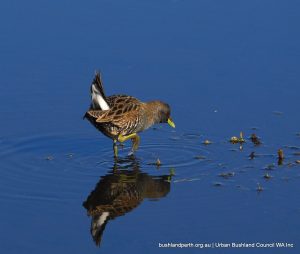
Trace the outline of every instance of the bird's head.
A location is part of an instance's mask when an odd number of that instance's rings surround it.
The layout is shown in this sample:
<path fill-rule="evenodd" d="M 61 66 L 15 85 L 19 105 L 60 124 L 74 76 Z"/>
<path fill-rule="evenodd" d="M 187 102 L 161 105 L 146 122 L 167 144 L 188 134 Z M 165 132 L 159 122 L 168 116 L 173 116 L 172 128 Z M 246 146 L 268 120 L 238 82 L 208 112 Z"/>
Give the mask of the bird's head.
<path fill-rule="evenodd" d="M 151 103 L 155 104 L 153 106 L 153 110 L 155 113 L 156 123 L 168 123 L 171 127 L 175 128 L 175 125 L 170 115 L 171 115 L 171 111 L 170 106 L 166 103 L 159 101 L 155 101 Z"/>

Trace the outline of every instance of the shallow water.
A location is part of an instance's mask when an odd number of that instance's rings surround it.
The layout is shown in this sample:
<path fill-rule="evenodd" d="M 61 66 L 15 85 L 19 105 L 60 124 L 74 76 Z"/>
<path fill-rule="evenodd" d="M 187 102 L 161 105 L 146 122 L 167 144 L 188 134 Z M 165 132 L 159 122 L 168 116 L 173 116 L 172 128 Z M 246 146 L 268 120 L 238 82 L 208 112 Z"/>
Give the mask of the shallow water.
<path fill-rule="evenodd" d="M 161 2 L 119 1 L 93 1 L 84 5 L 79 1 L 52 3 L 9 1 L 1 6 L 0 65 L 1 122 L 0 129 L 0 199 L 1 203 L 0 242 L 5 253 L 154 253 L 195 253 L 201 251 L 197 248 L 159 248 L 159 243 L 266 243 L 281 242 L 294 244 L 294 248 L 277 248 L 235 249 L 236 253 L 299 253 L 300 203 L 300 164 L 299 111 L 299 73 L 300 37 L 298 31 L 300 5 L 296 2 L 268 1 L 253 1 L 249 3 L 212 1 L 169 1 Z M 141 145 L 134 157 L 128 157 L 130 141 L 121 148 L 119 161 L 112 158 L 112 143 L 81 118 L 89 105 L 89 87 L 94 71 L 100 67 L 102 71 L 106 94 L 127 93 L 143 100 L 160 99 L 170 103 L 176 130 L 164 125 L 152 128 L 141 134 Z M 246 143 L 241 145 L 228 142 L 232 136 L 239 136 L 242 130 Z M 255 146 L 248 137 L 254 132 L 260 137 L 262 144 Z M 213 253 L 231 253 L 233 249 L 216 248 L 207 250 Z M 285 158 L 280 164 L 276 154 L 280 147 L 284 152 Z M 106 222 L 104 227 L 99 226 L 102 219 Z M 205 139 L 211 141 L 209 145 L 204 144 Z M 155 165 L 158 158 L 162 165 Z"/>

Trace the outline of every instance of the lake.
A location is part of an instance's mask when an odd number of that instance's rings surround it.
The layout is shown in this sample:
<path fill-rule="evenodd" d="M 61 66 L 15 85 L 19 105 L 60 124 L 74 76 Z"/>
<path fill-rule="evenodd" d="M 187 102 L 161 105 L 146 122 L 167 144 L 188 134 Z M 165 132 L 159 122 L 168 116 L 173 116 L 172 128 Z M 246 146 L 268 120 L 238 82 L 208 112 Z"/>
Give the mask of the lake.
<path fill-rule="evenodd" d="M 0 238 L 2 253 L 198 253 L 202 251 L 213 253 L 299 253 L 300 205 L 300 122 L 299 115 L 300 71 L 300 35 L 298 31 L 300 4 L 296 1 L 182 1 L 178 0 L 156 1 L 122 1 L 94 0 L 84 3 L 80 1 L 12 1 L 1 2 L 0 15 L 0 91 L 1 97 L 0 154 L 1 162 L 0 175 L 1 225 Z M 90 103 L 90 85 L 96 69 L 101 71 L 106 93 L 132 95 L 144 101 L 159 99 L 170 104 L 176 129 L 162 124 L 141 133 L 141 146 L 134 156 L 127 156 L 131 145 L 128 141 L 120 149 L 120 157 L 114 161 L 111 141 L 100 133 L 87 121 L 82 119 Z M 284 160 L 278 160 L 278 149 L 283 150 Z M 259 138 L 259 144 L 250 138 L 253 133 Z M 232 136 L 241 142 L 231 143 Z"/>

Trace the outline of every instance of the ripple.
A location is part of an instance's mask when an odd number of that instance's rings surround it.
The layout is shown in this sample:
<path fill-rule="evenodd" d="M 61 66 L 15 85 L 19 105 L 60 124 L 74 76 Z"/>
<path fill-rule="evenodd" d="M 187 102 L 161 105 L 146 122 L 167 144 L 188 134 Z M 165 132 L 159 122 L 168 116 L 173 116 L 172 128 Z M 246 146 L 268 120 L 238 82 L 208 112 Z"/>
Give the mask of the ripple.
<path fill-rule="evenodd" d="M 84 185 L 94 181 L 95 176 L 98 177 L 99 173 L 90 165 L 79 164 L 74 158 L 81 154 L 88 154 L 88 150 L 84 149 L 84 143 L 92 141 L 88 138 L 83 138 L 78 136 L 54 135 L 45 135 L 43 136 L 35 136 L 1 140 L 0 147 L 0 156 L 2 163 L 2 167 L 0 171 L 0 180 L 1 186 L 0 199 L 14 199 L 31 200 L 33 199 L 54 201 L 75 199 L 78 194 Z M 46 159 L 47 157 L 52 159 Z"/>
<path fill-rule="evenodd" d="M 159 158 L 162 163 L 160 167 L 173 167 L 177 168 L 180 167 L 184 167 L 194 165 L 200 163 L 200 160 L 196 160 L 194 157 L 200 153 L 203 155 L 207 156 L 208 152 L 199 146 L 191 144 L 184 144 L 180 143 L 168 144 L 170 143 L 148 144 L 140 147 L 140 151 L 141 157 L 147 164 L 154 162 Z"/>
<path fill-rule="evenodd" d="M 93 133 L 91 135 L 80 133 L 36 135 L 24 137 L 6 138 L 0 137 L 0 157 L 2 166 L 0 170 L 0 199 L 5 200 L 11 199 L 34 200 L 47 200 L 52 202 L 67 201 L 78 199 L 78 195 L 84 192 L 102 175 L 113 168 L 120 166 L 124 168 L 132 169 L 132 160 L 127 155 L 131 148 L 131 142 L 125 142 L 123 147 L 120 147 L 119 152 L 120 157 L 117 162 L 113 159 L 112 142 L 101 135 Z M 157 130 L 141 135 L 141 145 L 135 156 L 141 169 L 152 174 L 160 174 L 163 170 L 168 171 L 174 167 L 178 179 L 203 179 L 203 173 L 207 172 L 206 178 L 213 180 L 217 173 L 211 173 L 219 169 L 221 165 L 227 165 L 226 168 L 234 168 L 237 172 L 241 167 L 241 163 L 249 164 L 248 157 L 251 147 L 234 155 L 234 161 L 232 154 L 227 151 L 231 144 L 225 143 L 215 143 L 210 146 L 201 145 L 200 134 L 190 133 L 167 132 Z M 252 170 L 256 168 L 260 169 L 269 162 L 274 162 L 273 157 L 264 146 L 255 160 L 251 161 Z M 158 158 L 162 164 L 158 167 L 154 164 Z"/>
<path fill-rule="evenodd" d="M 46 200 L 54 202 L 73 200 L 88 186 L 105 173 L 115 167 L 111 140 L 97 134 L 88 135 L 81 133 L 63 134 L 52 134 L 10 138 L 0 138 L 0 158 L 2 162 L 2 167 L 0 170 L 0 199 L 5 200 L 11 199 L 34 200 Z M 159 158 L 161 162 L 160 171 L 175 168 L 176 172 L 184 167 L 185 177 L 196 177 L 200 172 L 194 173 L 194 165 L 208 163 L 210 160 L 196 160 L 194 156 L 201 155 L 206 158 L 211 154 L 205 147 L 201 146 L 198 134 L 179 134 L 175 132 L 169 133 L 155 130 L 146 137 L 142 135 L 141 140 L 141 145 L 134 157 L 139 160 L 139 165 L 142 169 L 155 174 L 157 167 L 149 164 L 152 164 Z M 120 160 L 117 161 L 124 167 L 131 168 L 130 160 L 126 161 L 127 155 L 131 148 L 131 142 L 124 142 L 124 146 L 119 149 Z"/>

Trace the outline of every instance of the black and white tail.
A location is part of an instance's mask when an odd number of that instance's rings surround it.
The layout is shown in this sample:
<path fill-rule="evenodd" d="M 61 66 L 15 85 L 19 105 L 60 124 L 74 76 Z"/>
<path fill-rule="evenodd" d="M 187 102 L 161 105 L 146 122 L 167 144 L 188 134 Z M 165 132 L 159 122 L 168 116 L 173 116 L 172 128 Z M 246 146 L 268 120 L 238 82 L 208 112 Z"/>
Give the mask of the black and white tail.
<path fill-rule="evenodd" d="M 94 79 L 91 86 L 91 97 L 92 101 L 91 106 L 92 109 L 108 110 L 109 108 L 109 106 L 106 100 L 106 98 L 102 84 L 102 82 L 101 77 L 99 72 L 96 72 L 95 75 Z"/>

